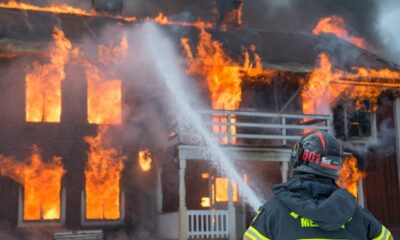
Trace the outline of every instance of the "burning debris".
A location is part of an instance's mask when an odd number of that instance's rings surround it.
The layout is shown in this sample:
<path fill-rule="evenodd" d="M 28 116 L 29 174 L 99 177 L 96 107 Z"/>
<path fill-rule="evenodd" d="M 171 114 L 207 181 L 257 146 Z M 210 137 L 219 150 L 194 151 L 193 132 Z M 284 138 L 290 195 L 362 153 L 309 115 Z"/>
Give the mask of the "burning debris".
<path fill-rule="evenodd" d="M 61 216 L 61 194 L 62 178 L 65 172 L 60 157 L 54 157 L 48 162 L 43 161 L 39 150 L 37 146 L 33 146 L 31 155 L 30 155 L 25 162 L 19 161 L 13 157 L 9 157 L 0 155 L 0 175 L 10 177 L 19 183 L 23 186 L 23 197 L 24 201 L 23 210 L 23 217 L 24 221 L 46 220 L 58 220 Z"/>
<path fill-rule="evenodd" d="M 116 220 L 120 219 L 121 207 L 121 192 L 120 185 L 121 173 L 124 167 L 124 163 L 126 156 L 121 155 L 118 150 L 110 146 L 109 139 L 107 136 L 107 126 L 99 126 L 97 135 L 93 137 L 89 136 L 84 139 L 89 144 L 88 159 L 86 166 L 85 173 L 86 218 L 90 220 Z"/>

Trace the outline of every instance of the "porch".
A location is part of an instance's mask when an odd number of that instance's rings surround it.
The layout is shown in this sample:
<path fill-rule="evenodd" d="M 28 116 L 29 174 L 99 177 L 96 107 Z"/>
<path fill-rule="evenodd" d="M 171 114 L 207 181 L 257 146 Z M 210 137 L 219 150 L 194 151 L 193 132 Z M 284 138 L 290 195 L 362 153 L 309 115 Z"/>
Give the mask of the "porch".
<path fill-rule="evenodd" d="M 206 110 L 201 113 L 213 134 L 218 140 L 223 150 L 227 155 L 232 163 L 245 161 L 274 162 L 280 164 L 281 182 L 287 181 L 288 175 L 291 146 L 306 132 L 311 130 L 332 131 L 332 116 L 312 115 L 284 114 L 239 111 L 222 111 Z M 178 212 L 159 215 L 159 232 L 163 239 L 241 239 L 246 227 L 244 203 L 239 201 L 234 202 L 233 179 L 228 178 L 227 200 L 226 207 L 216 207 L 212 204 L 202 209 L 187 209 L 187 191 L 185 178 L 188 161 L 210 161 L 211 159 L 204 154 L 204 147 L 191 142 L 190 143 L 182 132 L 179 136 L 178 152 L 179 168 L 179 208 Z M 215 194 L 210 194 L 211 201 L 215 201 Z"/>

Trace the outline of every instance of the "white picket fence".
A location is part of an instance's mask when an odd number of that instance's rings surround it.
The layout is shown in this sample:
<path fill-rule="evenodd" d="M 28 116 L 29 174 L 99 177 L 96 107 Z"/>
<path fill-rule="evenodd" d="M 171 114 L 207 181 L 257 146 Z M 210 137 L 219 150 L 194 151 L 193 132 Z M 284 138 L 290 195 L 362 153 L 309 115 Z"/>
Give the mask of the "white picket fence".
<path fill-rule="evenodd" d="M 228 210 L 187 210 L 187 237 L 190 239 L 199 238 L 208 239 L 212 239 L 219 238 L 217 239 L 225 238 L 229 238 Z"/>

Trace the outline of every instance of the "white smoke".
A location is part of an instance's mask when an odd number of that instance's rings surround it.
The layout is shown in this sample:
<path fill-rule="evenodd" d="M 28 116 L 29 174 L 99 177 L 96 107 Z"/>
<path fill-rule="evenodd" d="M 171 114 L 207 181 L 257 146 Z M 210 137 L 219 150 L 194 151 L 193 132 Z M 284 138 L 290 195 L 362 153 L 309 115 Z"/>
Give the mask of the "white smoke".
<path fill-rule="evenodd" d="M 400 27 L 399 23 L 400 19 L 400 2 L 397 0 L 384 0 L 380 1 L 377 26 L 376 25 L 380 37 L 383 44 L 386 48 L 387 55 L 391 58 L 398 63 L 400 63 Z"/>

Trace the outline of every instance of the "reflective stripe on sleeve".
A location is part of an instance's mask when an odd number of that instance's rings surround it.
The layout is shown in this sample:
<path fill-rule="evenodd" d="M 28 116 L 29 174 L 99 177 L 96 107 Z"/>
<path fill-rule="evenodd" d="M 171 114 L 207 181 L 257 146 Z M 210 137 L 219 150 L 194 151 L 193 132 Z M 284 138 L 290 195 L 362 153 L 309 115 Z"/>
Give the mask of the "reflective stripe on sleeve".
<path fill-rule="evenodd" d="M 254 227 L 250 226 L 245 233 L 245 237 L 246 236 L 251 239 L 254 240 L 270 240 L 270 239 L 263 235 L 256 229 Z"/>
<path fill-rule="evenodd" d="M 383 226 L 382 225 L 382 230 L 380 235 L 377 237 L 372 240 L 388 240 L 391 236 L 391 235 L 390 231 Z"/>

